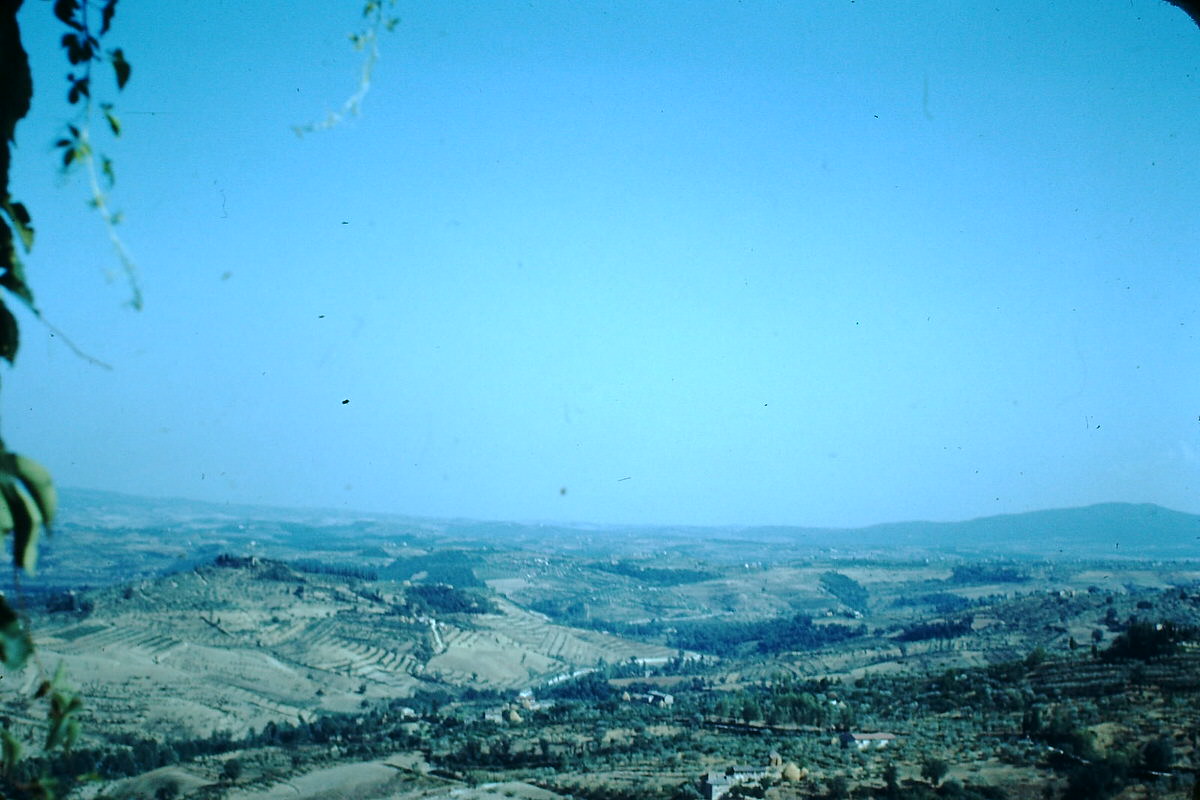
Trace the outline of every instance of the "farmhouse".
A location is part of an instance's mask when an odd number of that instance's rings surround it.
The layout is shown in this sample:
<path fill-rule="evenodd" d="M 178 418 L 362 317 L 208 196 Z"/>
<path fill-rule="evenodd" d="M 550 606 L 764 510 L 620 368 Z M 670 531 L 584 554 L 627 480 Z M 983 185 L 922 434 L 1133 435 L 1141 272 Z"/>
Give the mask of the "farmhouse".
<path fill-rule="evenodd" d="M 894 734 L 881 732 L 875 733 L 863 733 L 847 732 L 841 734 L 839 738 L 843 749 L 847 749 L 852 745 L 860 751 L 871 749 L 881 749 L 889 745 L 896 738 Z"/>
<path fill-rule="evenodd" d="M 652 691 L 647 693 L 636 693 L 624 692 L 621 699 L 626 702 L 639 702 L 658 707 L 667 707 L 673 705 L 674 699 L 672 694 L 656 691 Z"/>
<path fill-rule="evenodd" d="M 767 767 L 759 767 L 747 765 L 734 765 L 727 768 L 724 774 L 716 775 L 712 773 L 705 774 L 701 780 L 701 792 L 705 800 L 718 800 L 737 786 L 746 783 L 762 780 L 770 776 L 771 770 Z"/>
<path fill-rule="evenodd" d="M 701 780 L 701 793 L 705 800 L 718 800 L 730 791 L 735 784 L 732 779 L 725 775 L 714 775 L 710 773 L 704 775 Z"/>

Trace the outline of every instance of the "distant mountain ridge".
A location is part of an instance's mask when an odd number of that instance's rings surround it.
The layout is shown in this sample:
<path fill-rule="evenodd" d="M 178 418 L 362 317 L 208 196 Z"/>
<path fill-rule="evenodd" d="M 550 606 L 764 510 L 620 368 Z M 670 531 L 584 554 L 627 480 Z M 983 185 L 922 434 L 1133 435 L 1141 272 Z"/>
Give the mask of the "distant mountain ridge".
<path fill-rule="evenodd" d="M 493 543 L 555 549 L 585 550 L 600 546 L 628 550 L 739 540 L 750 546 L 746 554 L 772 555 L 772 547 L 759 548 L 752 545 L 781 546 L 772 559 L 796 557 L 809 550 L 909 554 L 928 550 L 976 555 L 988 554 L 1029 557 L 1200 558 L 1200 516 L 1151 504 L 1112 503 L 988 516 L 952 522 L 910 521 L 877 524 L 863 527 L 606 525 L 441 519 L 341 509 L 313 509 L 215 503 L 175 498 L 154 498 L 67 487 L 62 490 L 63 520 L 86 528 L 221 528 L 226 536 L 241 523 L 266 522 L 317 529 L 369 524 L 371 539 L 388 534 L 429 537 L 450 546 L 483 546 Z"/>
<path fill-rule="evenodd" d="M 223 503 L 176 497 L 154 497 L 102 490 L 73 487 L 59 487 L 60 507 L 66 520 L 79 523 L 94 522 L 97 517 L 148 517 L 158 524 L 165 520 L 205 518 L 209 519 L 266 520 L 278 521 L 303 520 L 309 523 L 323 519 L 336 520 L 393 518 L 417 521 L 418 518 L 344 509 L 301 508 L 241 503 Z"/>
<path fill-rule="evenodd" d="M 1200 557 L 1200 516 L 1176 511 L 1152 504 L 1106 503 L 1077 508 L 1054 509 L 984 517 L 960 522 L 890 523 L 872 526 L 861 530 L 877 540 L 898 539 L 920 535 L 935 535 L 957 546 L 973 548 L 992 547 L 1006 543 L 1030 548 L 1036 545 L 1043 549 L 1052 546 L 1087 544 L 1115 556 L 1130 555 L 1146 556 L 1148 551 L 1189 550 Z"/>

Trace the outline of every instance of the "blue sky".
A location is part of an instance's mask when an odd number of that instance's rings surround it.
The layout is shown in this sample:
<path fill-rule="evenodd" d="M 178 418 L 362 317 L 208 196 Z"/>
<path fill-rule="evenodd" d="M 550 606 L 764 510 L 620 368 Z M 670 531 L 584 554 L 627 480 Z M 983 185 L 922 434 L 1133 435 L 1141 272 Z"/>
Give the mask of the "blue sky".
<path fill-rule="evenodd" d="M 58 172 L 52 145 L 70 115 L 51 4 L 30 0 L 21 13 L 38 95 L 19 131 L 14 190 L 33 212 L 39 239 L 27 263 L 46 316 L 114 370 L 91 367 L 30 320 L 17 366 L 4 376 L 3 431 L 9 446 L 43 459 L 64 485 L 235 502 L 319 506 L 473 518 L 638 523 L 854 525 L 906 519 L 950 519 L 1108 501 L 1152 502 L 1199 513 L 1200 381 L 1197 360 L 1200 240 L 1194 212 L 1200 193 L 1200 29 L 1165 3 L 794 3 L 400 3 L 359 118 L 300 139 L 290 126 L 321 118 L 354 91 L 361 59 L 346 39 L 358 24 L 358 2 L 215 2 L 174 6 L 122 0 L 111 36 L 133 62 L 134 78 L 116 101 L 126 134 L 104 146 L 115 160 L 122 235 L 138 262 L 147 307 L 136 313 L 81 180 Z"/>

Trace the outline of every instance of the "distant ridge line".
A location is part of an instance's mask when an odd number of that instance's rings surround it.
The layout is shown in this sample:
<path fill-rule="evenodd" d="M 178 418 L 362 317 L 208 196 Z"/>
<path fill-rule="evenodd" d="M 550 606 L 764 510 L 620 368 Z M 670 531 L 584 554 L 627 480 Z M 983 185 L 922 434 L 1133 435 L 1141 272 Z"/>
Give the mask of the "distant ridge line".
<path fill-rule="evenodd" d="M 101 490 L 67 487 L 61 490 L 64 521 L 100 515 L 136 518 L 145 526 L 192 518 L 214 517 L 250 522 L 262 521 L 314 525 L 344 524 L 361 521 L 399 525 L 459 542 L 541 540 L 558 532 L 569 538 L 648 537 L 671 541 L 683 539 L 728 541 L 777 542 L 834 550 L 842 548 L 871 549 L 935 548 L 979 552 L 984 550 L 1026 555 L 1049 554 L 1056 548 L 1086 557 L 1139 555 L 1143 557 L 1200 558 L 1200 516 L 1149 503 L 1108 502 L 1073 508 L 1060 508 L 982 516 L 960 521 L 920 521 L 888 522 L 856 527 L 828 527 L 781 525 L 611 525 L 543 522 L 533 523 L 408 516 L 402 514 L 341 509 L 295 508 L 141 496 Z"/>

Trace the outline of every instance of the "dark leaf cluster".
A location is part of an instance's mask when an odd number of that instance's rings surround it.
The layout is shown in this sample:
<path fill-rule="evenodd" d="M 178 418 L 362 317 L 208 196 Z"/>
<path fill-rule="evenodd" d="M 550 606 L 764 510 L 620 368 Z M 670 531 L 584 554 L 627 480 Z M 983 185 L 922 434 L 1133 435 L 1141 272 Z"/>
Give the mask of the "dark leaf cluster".
<path fill-rule="evenodd" d="M 916 624 L 908 626 L 895 637 L 898 641 L 905 642 L 923 641 L 933 639 L 951 639 L 966 635 L 971 632 L 974 619 L 973 615 L 966 615 L 958 620 L 947 620 Z"/>
<path fill-rule="evenodd" d="M 397 559 L 379 571 L 381 579 L 398 581 L 415 580 L 415 576 L 424 573 L 423 581 L 429 583 L 442 583 L 464 588 L 469 587 L 483 587 L 484 583 L 475 574 L 474 567 L 481 562 L 478 556 L 461 550 L 447 550 L 419 556 Z"/>
<path fill-rule="evenodd" d="M 754 652 L 767 654 L 815 649 L 865 635 L 865 626 L 854 627 L 837 624 L 816 625 L 807 615 L 797 614 L 790 617 L 784 616 L 763 620 L 732 621 L 710 620 L 676 624 L 675 632 L 668 636 L 668 645 L 679 649 L 694 650 L 720 656 L 729 656 Z"/>
<path fill-rule="evenodd" d="M 948 582 L 958 584 L 1018 583 L 1030 581 L 1030 575 L 1027 569 L 1021 567 L 984 564 L 956 565 Z"/>
<path fill-rule="evenodd" d="M 406 592 L 407 602 L 418 612 L 452 614 L 479 614 L 488 613 L 496 609 L 490 600 L 474 593 L 443 584 L 410 586 Z"/>
<path fill-rule="evenodd" d="M 330 575 L 368 581 L 375 581 L 379 578 L 377 571 L 367 567 L 359 567 L 341 564 L 333 564 L 312 560 L 299 560 L 288 564 L 298 572 L 313 574 Z"/>
<path fill-rule="evenodd" d="M 820 579 L 821 584 L 824 589 L 850 608 L 861 612 L 867 610 L 869 605 L 869 593 L 861 584 L 844 574 L 834 571 L 830 571 L 823 573 Z"/>
<path fill-rule="evenodd" d="M 1114 661 L 1134 659 L 1143 660 L 1174 654 L 1180 651 L 1184 642 L 1193 641 L 1200 638 L 1200 630 L 1187 625 L 1179 625 L 1171 621 L 1155 623 L 1136 620 L 1101 653 L 1103 660 Z"/>
<path fill-rule="evenodd" d="M 906 595 L 895 599 L 891 604 L 895 607 L 908 607 L 928 605 L 938 614 L 947 614 L 962 611 L 971 606 L 971 600 L 961 596 L 947 592 L 936 592 L 910 596 Z"/>
<path fill-rule="evenodd" d="M 701 582 L 714 579 L 719 575 L 710 571 L 695 569 L 650 567 L 626 561 L 617 562 L 596 562 L 590 566 L 598 570 L 631 578 L 640 582 L 658 586 L 668 587 Z"/>
<path fill-rule="evenodd" d="M 548 698 L 567 700 L 575 700 L 593 702 L 602 702 L 614 698 L 615 692 L 604 675 L 598 672 L 591 672 L 577 678 L 555 684 L 542 692 Z"/>

